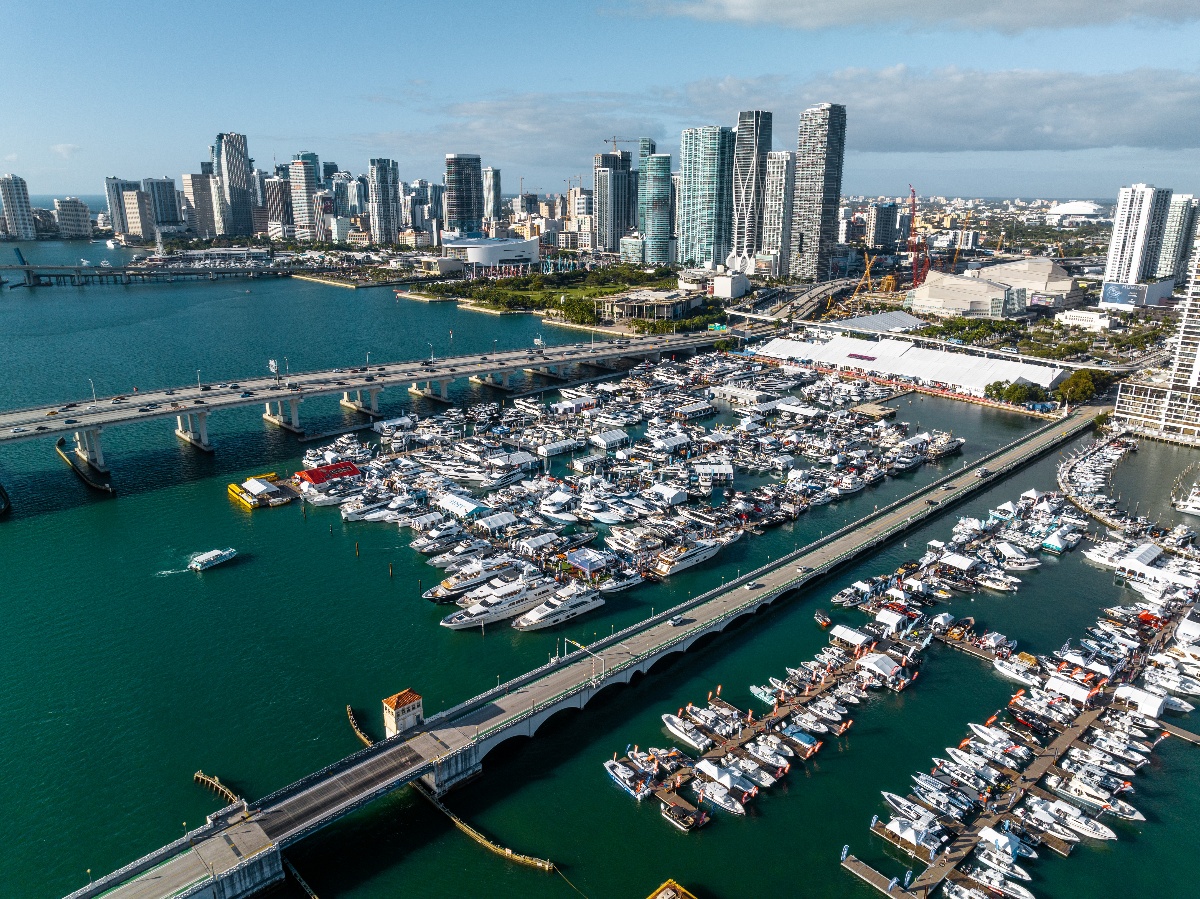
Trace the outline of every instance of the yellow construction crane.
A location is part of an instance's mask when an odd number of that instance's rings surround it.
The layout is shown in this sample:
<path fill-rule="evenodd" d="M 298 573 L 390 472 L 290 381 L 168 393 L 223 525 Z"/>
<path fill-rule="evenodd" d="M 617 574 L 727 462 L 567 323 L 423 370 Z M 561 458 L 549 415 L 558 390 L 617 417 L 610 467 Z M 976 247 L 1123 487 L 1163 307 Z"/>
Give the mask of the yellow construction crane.
<path fill-rule="evenodd" d="M 871 278 L 871 267 L 873 263 L 879 256 L 872 257 L 864 253 L 865 266 L 864 273 L 857 285 L 849 304 L 857 316 L 861 311 L 861 303 L 859 300 L 859 295 L 865 283 L 869 292 L 874 292 L 874 284 Z"/>
<path fill-rule="evenodd" d="M 639 143 L 642 138 L 626 138 L 613 136 L 615 137 L 603 139 L 602 143 L 610 143 L 612 146 L 612 151 L 617 153 L 617 143 Z"/>

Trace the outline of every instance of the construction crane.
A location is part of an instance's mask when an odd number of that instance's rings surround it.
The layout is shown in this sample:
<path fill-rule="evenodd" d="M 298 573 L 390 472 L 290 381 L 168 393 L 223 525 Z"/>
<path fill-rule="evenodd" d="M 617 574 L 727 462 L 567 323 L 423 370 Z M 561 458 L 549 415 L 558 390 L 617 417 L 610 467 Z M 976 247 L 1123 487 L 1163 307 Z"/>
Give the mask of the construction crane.
<path fill-rule="evenodd" d="M 959 231 L 954 254 L 950 269 L 950 274 L 956 274 L 959 255 L 962 245 L 963 236 L 969 224 L 973 210 L 968 209 L 964 218 L 963 224 Z"/>
<path fill-rule="evenodd" d="M 911 259 L 912 287 L 916 288 L 922 283 L 929 269 L 929 262 L 928 253 L 924 254 L 923 265 L 922 261 L 922 244 L 916 233 L 917 221 L 917 213 L 916 194 L 913 186 L 909 183 L 910 193 L 910 232 L 908 240 L 908 249 Z"/>
<path fill-rule="evenodd" d="M 612 152 L 618 152 L 617 147 L 618 143 L 631 143 L 636 144 L 640 142 L 641 138 L 626 138 L 614 136 L 602 140 L 603 143 L 610 143 L 612 146 Z"/>
<path fill-rule="evenodd" d="M 871 266 L 879 256 L 872 257 L 864 253 L 865 266 L 864 273 L 860 279 L 852 296 L 849 305 L 854 315 L 861 314 L 861 302 L 859 299 L 859 295 L 865 283 L 868 292 L 874 292 L 874 284 L 871 278 Z"/>

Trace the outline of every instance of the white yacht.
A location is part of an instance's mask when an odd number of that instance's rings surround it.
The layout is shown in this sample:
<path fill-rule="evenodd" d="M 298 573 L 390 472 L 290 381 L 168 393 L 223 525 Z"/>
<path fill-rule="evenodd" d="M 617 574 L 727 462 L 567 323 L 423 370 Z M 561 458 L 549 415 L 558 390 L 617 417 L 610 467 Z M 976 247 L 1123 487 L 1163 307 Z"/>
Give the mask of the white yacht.
<path fill-rule="evenodd" d="M 446 568 L 456 563 L 464 562 L 481 556 L 489 552 L 493 549 L 492 545 L 488 540 L 468 538 L 459 542 L 450 550 L 429 560 L 430 564 L 440 568 Z"/>
<path fill-rule="evenodd" d="M 630 568 L 614 573 L 610 578 L 599 583 L 596 588 L 602 593 L 616 593 L 633 587 L 642 583 L 644 579 L 641 573 L 635 569 Z"/>
<path fill-rule="evenodd" d="M 1181 513 L 1200 516 L 1200 483 L 1195 483 L 1186 498 L 1173 502 L 1174 508 Z"/>
<path fill-rule="evenodd" d="M 712 745 L 712 741 L 707 737 L 692 723 L 670 713 L 661 716 L 664 725 L 669 732 L 681 741 L 700 752 L 706 752 Z"/>
<path fill-rule="evenodd" d="M 610 525 L 619 524 L 626 520 L 622 514 L 614 509 L 602 497 L 592 494 L 585 494 L 580 503 L 577 517 Z"/>
<path fill-rule="evenodd" d="M 514 561 L 506 557 L 471 561 L 460 571 L 442 581 L 422 594 L 423 598 L 436 602 L 451 602 L 463 594 L 486 583 L 492 579 L 516 571 L 516 565 Z"/>
<path fill-rule="evenodd" d="M 660 577 L 666 577 L 712 558 L 725 545 L 722 541 L 714 539 L 700 539 L 690 543 L 686 543 L 671 547 L 659 553 L 655 560 L 652 571 Z"/>
<path fill-rule="evenodd" d="M 532 580 L 519 579 L 491 591 L 490 595 L 467 608 L 449 615 L 442 619 L 440 625 L 455 630 L 480 627 L 520 615 L 540 605 L 558 592 L 556 583 L 549 578 L 539 577 Z"/>
<path fill-rule="evenodd" d="M 1010 543 L 1002 541 L 996 544 L 995 548 L 1002 558 L 1002 565 L 1005 570 L 1016 571 L 1030 570 L 1038 567 L 1042 564 L 1040 560 L 1030 558 Z"/>
<path fill-rule="evenodd" d="M 207 551 L 192 557 L 188 564 L 188 568 L 193 571 L 202 571 L 231 560 L 238 554 L 235 548 L 226 548 Z"/>
<path fill-rule="evenodd" d="M 556 595 L 534 609 L 518 618 L 512 625 L 516 630 L 527 631 L 538 630 L 557 625 L 602 606 L 606 600 L 597 592 L 577 582 L 559 591 Z"/>
<path fill-rule="evenodd" d="M 611 549 L 627 552 L 635 555 L 645 552 L 656 551 L 662 548 L 662 539 L 652 532 L 640 527 L 636 528 L 623 527 L 618 525 L 613 527 L 610 532 L 603 540 Z"/>
<path fill-rule="evenodd" d="M 554 521 L 568 524 L 577 522 L 579 518 L 570 510 L 575 506 L 576 496 L 562 491 L 555 491 L 541 501 L 538 508 L 539 514 Z"/>

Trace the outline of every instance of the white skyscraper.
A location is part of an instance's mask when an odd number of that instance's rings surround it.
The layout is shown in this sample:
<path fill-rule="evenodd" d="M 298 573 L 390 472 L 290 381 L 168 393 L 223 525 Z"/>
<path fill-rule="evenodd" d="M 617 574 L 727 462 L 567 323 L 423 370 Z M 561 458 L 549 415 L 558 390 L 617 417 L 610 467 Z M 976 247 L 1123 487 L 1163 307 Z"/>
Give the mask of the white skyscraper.
<path fill-rule="evenodd" d="M 772 113 L 758 110 L 739 112 L 735 143 L 732 194 L 732 225 L 731 248 L 727 263 L 730 269 L 749 273 L 754 271 L 755 256 L 762 248 L 762 236 L 767 158 L 772 142 Z"/>
<path fill-rule="evenodd" d="M 501 170 L 493 167 L 486 167 L 482 170 L 484 199 L 483 214 L 484 219 L 495 221 L 502 217 Z"/>
<path fill-rule="evenodd" d="M 1155 277 L 1171 199 L 1171 191 L 1140 183 L 1120 190 L 1104 275 L 1104 281 L 1121 284 L 1135 284 Z"/>
<path fill-rule="evenodd" d="M 772 275 L 777 277 L 786 275 L 790 252 L 790 244 L 796 157 L 795 151 L 773 151 L 768 154 L 764 189 L 762 253 L 775 257 L 772 267 Z"/>
<path fill-rule="evenodd" d="M 369 210 L 369 225 L 372 244 L 388 246 L 397 244 L 399 228 L 401 222 L 398 165 L 394 160 L 383 158 L 370 159 L 368 174 Z"/>
<path fill-rule="evenodd" d="M 79 239 L 90 238 L 92 234 L 90 211 L 87 204 L 77 198 L 67 197 L 66 199 L 54 199 L 55 215 L 59 228 L 60 237 L 64 239 Z"/>
<path fill-rule="evenodd" d="M 1200 200 L 1190 194 L 1172 195 L 1167 214 L 1162 244 L 1158 259 L 1155 275 L 1158 279 L 1173 278 L 1177 288 L 1186 281 L 1188 259 L 1194 236 L 1197 211 Z"/>
<path fill-rule="evenodd" d="M 296 159 L 289 164 L 289 183 L 296 240 L 311 241 L 316 239 L 318 225 L 313 198 L 317 181 L 315 167 L 310 159 Z"/>
<path fill-rule="evenodd" d="M 0 204 L 3 208 L 3 215 L 8 233 L 13 240 L 36 240 L 36 231 L 25 180 L 19 176 L 11 174 L 0 175 Z"/>
<path fill-rule="evenodd" d="M 799 124 L 789 272 L 791 278 L 803 281 L 820 281 L 832 279 L 836 274 L 832 269 L 832 258 L 838 235 L 838 219 L 844 158 L 846 122 L 846 109 L 844 105 L 824 103 L 805 110 L 801 115 Z"/>

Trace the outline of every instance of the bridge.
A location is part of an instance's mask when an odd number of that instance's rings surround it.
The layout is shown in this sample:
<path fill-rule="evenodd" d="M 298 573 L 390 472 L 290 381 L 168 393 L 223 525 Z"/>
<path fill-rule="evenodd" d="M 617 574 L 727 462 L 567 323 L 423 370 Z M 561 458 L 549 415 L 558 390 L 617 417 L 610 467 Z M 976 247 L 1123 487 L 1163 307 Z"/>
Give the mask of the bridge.
<path fill-rule="evenodd" d="M 843 278 L 817 284 L 794 293 L 786 290 L 769 291 L 767 299 L 773 303 L 765 312 L 759 312 L 757 307 L 762 303 L 754 303 L 749 307 L 734 307 L 727 310 L 728 314 L 735 315 L 757 321 L 774 322 L 786 319 L 790 315 L 797 320 L 808 319 L 827 301 L 838 293 L 855 288 L 858 282 L 858 278 Z"/>
<path fill-rule="evenodd" d="M 1067 419 L 1055 421 L 843 528 L 746 575 L 693 598 L 433 716 L 418 727 L 360 751 L 255 802 L 237 802 L 213 814 L 201 828 L 70 895 L 69 899 L 158 899 L 192 897 L 239 899 L 283 878 L 282 850 L 393 790 L 420 779 L 437 796 L 481 771 L 484 757 L 502 742 L 517 736 L 533 736 L 544 722 L 566 708 L 580 709 L 607 686 L 626 683 L 672 653 L 685 651 L 705 636 L 722 631 L 735 620 L 795 595 L 799 590 L 944 511 L 944 506 L 964 499 L 1088 428 L 1099 407 L 1082 407 Z M 674 616 L 683 616 L 683 625 L 672 625 Z M 986 464 L 990 472 L 976 478 Z"/>
<path fill-rule="evenodd" d="M 658 361 L 663 354 L 694 351 L 712 344 L 723 334 L 705 331 L 699 333 L 618 339 L 598 343 L 568 345 L 429 359 L 242 379 L 216 385 L 198 384 L 0 412 L 0 445 L 35 439 L 74 436 L 76 456 L 99 473 L 108 473 L 101 437 L 106 429 L 135 422 L 175 418 L 175 435 L 202 450 L 213 452 L 208 426 L 211 413 L 261 404 L 265 406 L 264 420 L 301 436 L 300 405 L 308 398 L 340 395 L 343 407 L 370 415 L 379 415 L 379 395 L 389 388 L 400 387 L 417 396 L 446 400 L 450 383 L 464 378 L 502 390 L 509 389 L 511 374 L 523 371 L 561 377 L 562 370 L 573 364 L 609 365 L 621 358 L 650 358 Z"/>
<path fill-rule="evenodd" d="M 293 274 L 315 274 L 337 270 L 329 267 L 278 268 L 258 266 L 162 266 L 146 265 L 124 266 L 78 265 L 0 265 L 0 285 L 8 283 L 14 275 L 21 279 L 9 285 L 32 287 L 59 285 L 83 286 L 90 284 L 127 284 L 234 278 L 254 278 L 287 277 Z"/>

